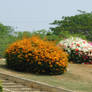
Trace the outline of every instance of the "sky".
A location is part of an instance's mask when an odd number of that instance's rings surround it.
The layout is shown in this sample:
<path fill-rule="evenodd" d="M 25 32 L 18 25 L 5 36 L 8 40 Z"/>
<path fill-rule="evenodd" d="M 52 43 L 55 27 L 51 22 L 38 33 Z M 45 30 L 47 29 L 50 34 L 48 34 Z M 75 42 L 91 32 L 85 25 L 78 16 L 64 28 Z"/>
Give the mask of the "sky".
<path fill-rule="evenodd" d="M 20 31 L 30 31 L 30 32 L 32 31 L 44 29 L 48 30 L 51 25 L 48 23 L 52 23 L 55 20 L 59 20 L 63 17 L 61 16 L 72 16 L 78 14 L 78 11 L 76 10 L 81 10 L 85 11 L 90 12 L 92 11 L 92 0 L 0 0 L 0 23 L 3 23 L 5 25 L 12 26 L 15 30 Z"/>

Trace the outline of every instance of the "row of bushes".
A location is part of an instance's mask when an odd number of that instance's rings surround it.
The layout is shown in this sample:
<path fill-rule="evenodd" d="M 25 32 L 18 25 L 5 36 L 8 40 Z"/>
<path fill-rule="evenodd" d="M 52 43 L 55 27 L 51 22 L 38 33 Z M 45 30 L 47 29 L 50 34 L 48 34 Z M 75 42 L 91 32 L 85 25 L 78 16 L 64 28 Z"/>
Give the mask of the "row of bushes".
<path fill-rule="evenodd" d="M 38 73 L 47 74 L 60 74 L 65 72 L 67 67 L 68 61 L 68 59 L 73 62 L 76 63 L 92 64 L 92 49 L 92 45 L 87 42 L 87 41 L 80 38 L 73 37 L 68 39 L 63 40 L 56 46 L 53 42 L 45 40 L 43 40 L 39 37 L 34 36 L 30 38 L 26 38 L 22 40 L 17 41 L 10 45 L 8 49 L 6 51 L 7 66 L 10 68 L 20 71 L 34 72 Z M 59 48 L 60 47 L 62 48 Z"/>

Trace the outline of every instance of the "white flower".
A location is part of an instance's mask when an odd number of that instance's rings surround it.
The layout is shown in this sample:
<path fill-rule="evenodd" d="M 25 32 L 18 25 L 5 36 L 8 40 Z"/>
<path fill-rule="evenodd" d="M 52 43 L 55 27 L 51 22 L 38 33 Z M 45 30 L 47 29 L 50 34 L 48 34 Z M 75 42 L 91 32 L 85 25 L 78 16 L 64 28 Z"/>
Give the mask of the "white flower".
<path fill-rule="evenodd" d="M 72 37 L 65 40 L 59 42 L 61 43 L 58 43 L 64 45 L 64 47 L 69 53 L 71 50 L 75 50 L 77 48 L 80 50 L 78 51 L 89 52 L 92 50 L 92 45 L 87 42 L 87 41 L 82 39 L 78 37 Z"/>

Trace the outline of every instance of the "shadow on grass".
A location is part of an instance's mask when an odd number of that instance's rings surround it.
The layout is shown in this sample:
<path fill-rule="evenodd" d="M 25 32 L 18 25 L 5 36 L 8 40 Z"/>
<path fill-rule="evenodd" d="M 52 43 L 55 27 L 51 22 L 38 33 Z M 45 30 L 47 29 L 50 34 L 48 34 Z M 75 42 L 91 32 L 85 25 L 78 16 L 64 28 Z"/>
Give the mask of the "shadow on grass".
<path fill-rule="evenodd" d="M 52 74 L 44 73 L 32 72 L 25 71 L 21 71 L 14 69 L 9 68 L 6 64 L 0 64 L 0 68 L 14 72 L 20 73 L 23 74 L 25 73 L 26 75 L 26 73 L 38 76 L 49 76 L 58 75 L 62 75 L 60 74 Z"/>
<path fill-rule="evenodd" d="M 3 69 L 7 68 L 6 65 L 4 65 L 0 64 L 0 68 L 5 68 Z"/>

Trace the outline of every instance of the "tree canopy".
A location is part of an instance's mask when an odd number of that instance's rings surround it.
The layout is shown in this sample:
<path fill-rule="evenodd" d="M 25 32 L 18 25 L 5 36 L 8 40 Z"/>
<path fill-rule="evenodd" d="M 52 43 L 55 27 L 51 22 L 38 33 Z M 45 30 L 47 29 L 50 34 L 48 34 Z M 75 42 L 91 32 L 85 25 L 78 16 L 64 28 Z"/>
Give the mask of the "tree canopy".
<path fill-rule="evenodd" d="M 56 20 L 52 23 L 50 24 L 57 26 L 55 27 L 50 28 L 53 34 L 58 35 L 62 35 L 63 32 L 67 31 L 72 34 L 81 34 L 86 36 L 88 40 L 91 40 L 92 38 L 91 34 L 92 36 L 92 13 L 87 13 L 83 11 L 84 12 L 80 11 L 80 14 L 78 14 L 74 16 L 66 16 L 61 18 L 63 19 L 59 20 Z"/>
<path fill-rule="evenodd" d="M 8 44 L 14 41 L 15 39 L 15 37 L 13 35 L 13 31 L 14 31 L 12 27 L 4 25 L 0 23 L 0 56 L 1 58 L 4 54 L 5 49 L 7 48 Z"/>

